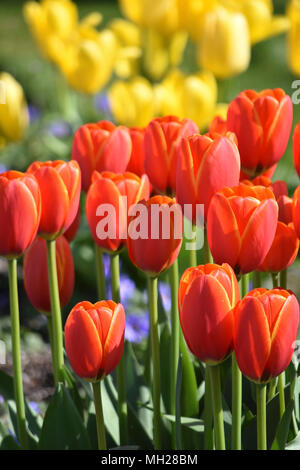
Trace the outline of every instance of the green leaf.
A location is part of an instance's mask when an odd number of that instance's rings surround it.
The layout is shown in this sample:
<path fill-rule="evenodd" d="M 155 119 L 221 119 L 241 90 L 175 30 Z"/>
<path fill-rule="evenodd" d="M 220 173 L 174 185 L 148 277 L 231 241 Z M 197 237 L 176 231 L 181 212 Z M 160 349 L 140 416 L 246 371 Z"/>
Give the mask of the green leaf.
<path fill-rule="evenodd" d="M 176 390 L 176 408 L 175 413 L 176 421 L 175 419 L 176 433 L 176 449 L 181 451 L 182 447 L 181 422 L 181 397 L 182 375 L 182 354 L 179 355 L 177 371 Z"/>
<path fill-rule="evenodd" d="M 278 426 L 278 428 L 273 442 L 271 448 L 271 450 L 284 450 L 288 437 L 290 426 L 291 421 L 292 413 L 294 409 L 294 402 L 292 399 L 288 404 L 282 417 Z"/>
<path fill-rule="evenodd" d="M 198 393 L 196 375 L 191 356 L 188 350 L 185 342 L 181 333 L 180 338 L 180 351 L 182 355 L 182 375 L 181 398 L 181 411 L 184 416 L 191 417 L 197 417 L 199 412 Z"/>
<path fill-rule="evenodd" d="M 6 436 L 5 436 L 1 443 L 0 450 L 19 450 L 20 448 L 12 436 L 8 435 Z"/>
<path fill-rule="evenodd" d="M 198 433 L 200 433 L 204 432 L 204 421 L 201 419 L 192 418 L 186 417 L 181 417 L 180 422 L 181 420 L 181 425 L 190 429 Z M 171 422 L 174 423 L 176 422 L 176 416 L 167 414 L 163 416 L 165 418 Z"/>
<path fill-rule="evenodd" d="M 77 409 L 72 400 L 68 391 L 63 384 L 58 384 L 54 394 L 51 399 L 46 412 L 39 443 L 39 450 L 87 450 L 91 448 L 89 438 L 82 419 Z"/>
<path fill-rule="evenodd" d="M 294 439 L 286 445 L 285 450 L 300 450 L 300 432 L 299 432 L 295 439 Z"/>

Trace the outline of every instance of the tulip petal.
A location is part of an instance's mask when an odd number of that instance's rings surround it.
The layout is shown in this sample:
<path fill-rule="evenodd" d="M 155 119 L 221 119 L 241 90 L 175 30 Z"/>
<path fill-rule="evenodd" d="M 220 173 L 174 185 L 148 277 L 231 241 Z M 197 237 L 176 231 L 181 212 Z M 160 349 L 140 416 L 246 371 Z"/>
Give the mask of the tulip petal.
<path fill-rule="evenodd" d="M 65 345 L 67 354 L 71 365 L 74 370 L 80 377 L 93 379 L 97 377 L 101 369 L 103 352 L 102 347 L 96 327 L 90 315 L 82 308 L 78 308 L 73 310 L 67 319 L 65 327 Z"/>
<path fill-rule="evenodd" d="M 268 321 L 261 303 L 256 297 L 245 297 L 238 305 L 235 312 L 234 348 L 237 362 L 242 373 L 252 380 L 259 381 L 262 375 L 269 357 L 271 346 L 271 340 Z"/>
<path fill-rule="evenodd" d="M 124 340 L 125 322 L 125 314 L 123 306 L 119 303 L 114 310 L 109 330 L 107 334 L 104 346 L 103 353 L 103 362 L 102 367 L 105 373 L 109 374 L 119 363 L 123 353 Z"/>
<path fill-rule="evenodd" d="M 100 172 L 108 170 L 117 173 L 123 173 L 126 169 L 129 162 L 132 148 L 132 144 L 129 132 L 127 128 L 123 126 L 119 126 L 113 131 L 109 137 L 105 142 L 101 153 L 101 157 L 97 162 L 96 166 L 96 170 Z"/>

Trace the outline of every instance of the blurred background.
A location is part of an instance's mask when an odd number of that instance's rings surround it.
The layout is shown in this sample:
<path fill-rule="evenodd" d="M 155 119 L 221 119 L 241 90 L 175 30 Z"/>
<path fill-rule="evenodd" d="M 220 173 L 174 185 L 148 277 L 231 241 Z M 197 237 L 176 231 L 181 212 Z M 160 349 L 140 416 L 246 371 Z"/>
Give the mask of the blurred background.
<path fill-rule="evenodd" d="M 69 160 L 73 133 L 81 124 L 106 119 L 126 124 L 127 117 L 117 116 L 113 112 L 108 90 L 123 75 L 124 81 L 132 79 L 126 67 L 136 60 L 136 48 L 127 44 L 118 69 L 113 72 L 101 89 L 87 93 L 70 84 L 55 62 L 46 59 L 40 50 L 29 26 L 25 21 L 23 7 L 28 2 L 17 0 L 0 0 L 0 70 L 11 74 L 23 88 L 29 111 L 29 125 L 22 140 L 8 144 L 0 148 L 0 172 L 6 169 L 26 170 L 30 163 L 35 160 L 62 159 Z M 292 84 L 297 78 L 288 65 L 286 32 L 282 31 L 252 44 L 250 61 L 244 71 L 229 77 L 216 79 L 217 90 L 216 103 L 227 104 L 242 90 L 251 88 L 258 90 L 281 87 L 290 97 L 294 91 Z M 21 318 L 25 376 L 24 380 L 25 392 L 32 400 L 39 402 L 51 395 L 52 379 L 51 359 L 47 341 L 47 320 L 34 310 L 27 299 L 22 282 L 22 269 L 19 265 Z M 126 326 L 128 339 L 138 346 L 147 332 L 147 310 L 144 278 L 133 269 L 124 254 L 122 258 L 121 297 L 131 318 Z M 74 294 L 69 306 L 63 311 L 64 319 L 71 306 L 81 299 L 96 300 L 96 294 L 93 245 L 86 222 L 82 220 L 79 233 L 72 245 L 76 271 L 76 285 Z M 94 28 L 100 31 L 110 26 L 112 20 L 124 17 L 117 0 L 84 0 L 72 2 L 77 5 L 79 21 L 94 11 L 102 14 L 102 22 Z M 9 350 L 10 333 L 7 269 L 6 260 L 0 260 L 0 338 L 4 339 Z M 183 74 L 198 74 L 199 68 L 196 58 L 197 53 L 195 41 L 188 35 L 183 42 L 174 43 L 175 52 L 181 49 L 180 60 L 175 59 L 177 71 Z M 300 182 L 293 166 L 291 139 L 286 154 L 279 163 L 273 178 L 287 181 L 290 196 Z M 151 55 L 139 72 L 149 81 L 148 87 L 157 87 L 155 96 L 161 96 L 161 82 L 166 89 L 169 67 L 163 73 L 151 70 Z M 300 295 L 299 271 L 300 264 L 298 259 L 289 270 L 288 280 L 290 288 Z M 160 284 L 161 300 L 166 311 L 170 310 L 170 295 L 166 278 L 162 278 Z M 284 0 L 273 0 L 274 15 L 284 15 L 288 2 Z M 294 125 L 300 121 L 300 105 L 294 105 Z M 183 254 L 180 259 L 181 272 L 187 265 Z M 61 54 L 62 69 L 68 57 Z M 207 124 L 201 121 L 201 132 L 205 132 Z M 204 89 L 202 99 L 211 91 Z M 4 227 L 4 222 L 0 220 L 0 230 Z M 124 69 L 124 58 L 129 61 Z M 266 277 L 266 287 L 271 281 Z M 108 46 L 103 43 L 104 52 Z M 11 367 L 8 360 L 7 368 Z"/>

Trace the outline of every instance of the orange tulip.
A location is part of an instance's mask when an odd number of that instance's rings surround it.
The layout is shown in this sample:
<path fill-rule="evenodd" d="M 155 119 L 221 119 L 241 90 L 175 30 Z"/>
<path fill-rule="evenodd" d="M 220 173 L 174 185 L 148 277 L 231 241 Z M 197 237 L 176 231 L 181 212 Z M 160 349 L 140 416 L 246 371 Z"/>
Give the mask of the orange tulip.
<path fill-rule="evenodd" d="M 273 193 L 269 188 L 265 188 L 261 186 L 250 186 L 242 184 L 233 188 L 224 188 L 212 198 L 208 212 L 207 223 L 207 231 L 208 241 L 213 258 L 216 263 L 228 263 L 235 270 L 236 274 L 250 272 L 256 269 L 260 266 L 268 252 L 274 239 L 278 217 L 278 206 Z"/>
<path fill-rule="evenodd" d="M 97 381 L 102 379 L 116 368 L 122 356 L 123 352 L 125 325 L 125 314 L 123 306 L 112 301 L 101 301 L 94 304 L 84 301 L 77 304 L 71 311 L 66 321 L 65 328 L 65 346 L 67 355 L 71 365 L 76 374 L 81 377 L 93 381 Z"/>
<path fill-rule="evenodd" d="M 286 195 L 281 195 L 277 200 L 279 211 L 278 216 L 278 220 L 286 224 L 287 225 L 293 222 L 293 199 L 289 197 Z"/>
<path fill-rule="evenodd" d="M 293 196 L 293 203 L 292 212 L 294 228 L 295 228 L 298 237 L 300 240 L 300 184 L 296 189 Z"/>
<path fill-rule="evenodd" d="M 250 379 L 256 382 L 266 382 L 282 373 L 287 367 L 291 361 L 295 346 L 295 341 L 297 337 L 297 330 L 299 322 L 299 304 L 294 294 L 283 289 L 276 289 L 268 290 L 264 288 L 251 290 L 237 306 L 235 310 L 234 343 L 234 348 L 237 362 L 242 373 Z"/>
<path fill-rule="evenodd" d="M 293 107 L 291 99 L 282 89 L 266 89 L 259 93 L 253 90 L 246 90 L 240 93 L 229 105 L 227 115 L 227 129 L 236 134 L 241 158 L 241 166 L 244 173 L 251 177 L 259 175 L 271 167 L 279 161 L 283 155 L 286 149 L 290 135 L 293 117 Z"/>
<path fill-rule="evenodd" d="M 100 121 L 96 123 L 83 124 L 74 134 L 72 150 L 72 158 L 78 162 L 82 173 L 82 188 L 86 193 L 91 183 L 91 179 L 94 169 L 100 172 L 109 171 L 119 173 L 124 173 L 130 159 L 132 145 L 128 129 L 123 126 L 115 126 L 111 121 Z"/>
<path fill-rule="evenodd" d="M 50 240 L 55 239 L 66 231 L 70 226 L 74 220 L 77 214 L 80 200 L 81 182 L 81 175 L 79 165 L 74 161 L 66 162 L 58 160 L 57 161 L 39 162 L 35 162 L 28 168 L 27 172 L 34 175 L 38 182 L 40 188 L 42 205 L 41 218 L 38 232 L 41 237 Z"/>
<path fill-rule="evenodd" d="M 39 186 L 35 178 L 31 175 L 25 174 L 15 171 L 9 171 L 0 174 L 0 215 L 2 226 L 0 233 L 0 255 L 9 258 L 15 258 L 21 256 L 34 240 L 39 226 L 41 211 L 41 202 Z"/>
<path fill-rule="evenodd" d="M 129 224 L 127 245 L 129 257 L 134 265 L 151 276 L 155 277 L 170 267 L 174 262 L 179 254 L 182 242 L 182 214 L 179 205 L 176 204 L 175 200 L 165 196 L 153 196 L 147 201 L 141 201 L 139 204 L 138 215 L 133 215 L 130 219 Z M 138 227 L 140 228 L 135 233 L 134 230 Z"/>
<path fill-rule="evenodd" d="M 126 171 L 134 173 L 140 177 L 145 174 L 144 161 L 145 155 L 144 146 L 144 142 L 145 128 L 131 127 L 133 128 L 129 128 L 130 135 L 132 144 L 132 149 L 130 159 Z"/>
<path fill-rule="evenodd" d="M 295 127 L 293 135 L 293 153 L 294 165 L 296 170 L 299 177 L 300 179 L 300 121 Z"/>
<path fill-rule="evenodd" d="M 262 264 L 259 268 L 260 271 L 265 271 L 277 273 L 289 267 L 295 260 L 297 256 L 299 249 L 299 240 L 292 224 L 288 225 L 282 222 L 278 221 L 274 240 L 269 251 L 264 260 Z"/>
<path fill-rule="evenodd" d="M 123 248 L 126 243 L 128 219 L 128 211 L 130 207 L 138 202 L 142 199 L 148 199 L 150 190 L 149 181 L 147 175 L 144 175 L 140 178 L 133 173 L 127 172 L 122 175 L 108 172 L 99 173 L 95 171 L 92 178 L 92 183 L 87 194 L 86 205 L 86 213 L 88 222 L 92 236 L 96 244 L 106 251 L 113 252 L 117 251 Z"/>
<path fill-rule="evenodd" d="M 235 141 L 235 136 L 228 132 L 224 137 L 218 134 L 206 135 L 201 135 L 197 134 L 182 139 L 178 147 L 177 171 L 176 180 L 176 197 L 178 202 L 182 207 L 186 204 L 192 204 L 193 208 L 193 222 L 196 223 L 196 204 L 204 204 L 204 212 L 206 218 L 208 209 L 211 199 L 214 194 L 225 186 L 235 186 L 239 183 L 240 169 L 240 156 Z"/>
<path fill-rule="evenodd" d="M 177 151 L 181 139 L 188 136 L 199 132 L 196 124 L 190 119 L 180 119 L 175 116 L 167 116 L 160 118 L 156 118 L 151 121 L 146 128 L 144 140 L 145 150 L 145 159 L 144 163 L 146 172 L 152 185 L 157 192 L 165 194 L 167 193 L 172 194 L 175 192 L 176 179 Z"/>
<path fill-rule="evenodd" d="M 179 314 L 182 331 L 188 346 L 191 351 L 199 360 L 211 364 L 215 364 L 220 362 L 230 355 L 233 349 L 234 308 L 240 298 L 238 282 L 232 269 L 227 263 L 220 266 L 215 264 L 208 264 L 187 269 L 184 273 L 180 281 L 179 290 Z"/>
<path fill-rule="evenodd" d="M 37 237 L 25 254 L 23 265 L 24 284 L 25 290 L 30 301 L 37 310 L 46 314 L 51 314 L 51 305 L 48 278 L 46 240 Z M 72 297 L 74 287 L 74 263 L 71 249 L 65 237 L 61 236 L 56 241 L 56 259 L 58 279 L 59 294 L 61 307 L 65 307 Z"/>

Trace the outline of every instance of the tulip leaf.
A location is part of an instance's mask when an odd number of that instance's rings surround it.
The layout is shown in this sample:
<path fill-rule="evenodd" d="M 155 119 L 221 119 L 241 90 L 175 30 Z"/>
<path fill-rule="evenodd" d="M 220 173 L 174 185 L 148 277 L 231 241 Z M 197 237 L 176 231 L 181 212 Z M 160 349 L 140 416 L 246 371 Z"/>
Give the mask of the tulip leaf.
<path fill-rule="evenodd" d="M 15 440 L 11 435 L 8 435 L 3 438 L 3 439 L 0 446 L 0 450 L 7 450 L 12 451 L 10 450 L 16 451 L 14 450 L 19 450 L 20 448 L 16 441 Z"/>
<path fill-rule="evenodd" d="M 91 448 L 91 446 L 87 432 L 81 417 L 68 391 L 63 384 L 58 384 L 54 394 L 51 399 L 46 412 L 39 443 L 39 450 L 87 450 Z"/>
<path fill-rule="evenodd" d="M 195 371 L 191 356 L 188 350 L 185 342 L 181 334 L 180 337 L 180 351 L 182 355 L 182 375 L 181 398 L 181 410 L 183 415 L 189 417 L 197 417 L 199 412 L 198 393 L 198 389 Z"/>
<path fill-rule="evenodd" d="M 294 402 L 292 399 L 287 405 L 287 406 L 283 415 L 278 425 L 277 431 L 271 447 L 271 450 L 284 450 L 288 437 L 292 415 L 292 414 L 294 407 Z"/>
<path fill-rule="evenodd" d="M 192 418 L 181 416 L 180 421 L 182 426 L 186 427 L 198 433 L 203 433 L 204 431 L 204 421 L 201 419 Z M 167 414 L 163 416 L 172 423 L 176 423 L 176 416 Z"/>
<path fill-rule="evenodd" d="M 300 431 L 297 436 L 285 446 L 285 450 L 300 450 Z"/>
<path fill-rule="evenodd" d="M 181 397 L 182 375 L 182 354 L 180 353 L 179 355 L 177 371 L 176 390 L 176 413 L 175 417 L 176 417 L 175 421 L 176 431 L 176 449 L 181 451 L 182 447 L 181 422 Z"/>

